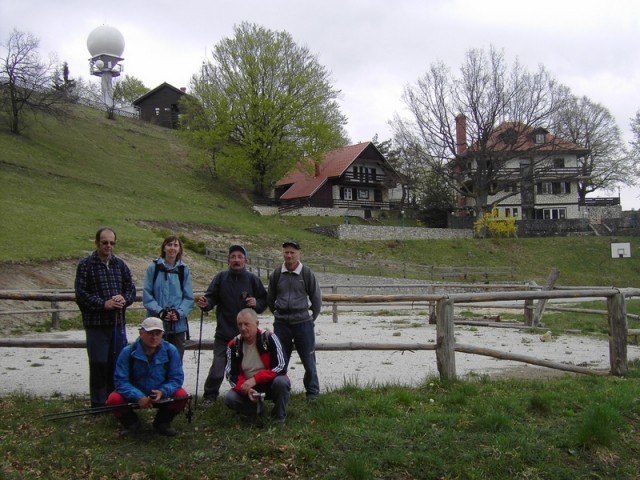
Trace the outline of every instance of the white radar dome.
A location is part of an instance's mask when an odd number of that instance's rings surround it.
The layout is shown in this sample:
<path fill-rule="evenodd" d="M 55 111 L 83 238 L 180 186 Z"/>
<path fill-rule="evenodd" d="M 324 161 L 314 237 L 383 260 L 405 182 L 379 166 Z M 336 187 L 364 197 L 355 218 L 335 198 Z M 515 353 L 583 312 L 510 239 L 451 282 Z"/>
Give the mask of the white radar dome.
<path fill-rule="evenodd" d="M 107 55 L 118 58 L 121 57 L 124 51 L 125 43 L 124 38 L 120 31 L 113 27 L 104 25 L 94 29 L 89 35 L 87 41 L 87 46 L 92 58 L 101 55 Z"/>

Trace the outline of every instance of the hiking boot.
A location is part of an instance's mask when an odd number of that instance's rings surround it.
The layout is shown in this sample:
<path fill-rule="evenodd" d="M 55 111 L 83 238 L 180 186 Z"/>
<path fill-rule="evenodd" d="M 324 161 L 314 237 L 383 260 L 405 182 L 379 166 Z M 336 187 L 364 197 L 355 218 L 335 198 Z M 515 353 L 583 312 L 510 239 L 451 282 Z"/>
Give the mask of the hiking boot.
<path fill-rule="evenodd" d="M 216 401 L 216 397 L 210 397 L 206 398 L 203 398 L 202 402 L 197 406 L 202 409 L 206 409 L 212 406 L 213 406 Z"/>
<path fill-rule="evenodd" d="M 158 434 L 169 437 L 173 437 L 177 435 L 177 431 L 170 424 L 166 423 L 155 423 L 154 421 L 153 426 L 154 428 Z"/>
<path fill-rule="evenodd" d="M 131 437 L 136 435 L 140 432 L 141 428 L 141 427 L 140 423 L 136 421 L 135 423 L 128 425 L 123 426 L 123 427 L 120 432 L 120 437 L 124 438 L 127 437 Z"/>

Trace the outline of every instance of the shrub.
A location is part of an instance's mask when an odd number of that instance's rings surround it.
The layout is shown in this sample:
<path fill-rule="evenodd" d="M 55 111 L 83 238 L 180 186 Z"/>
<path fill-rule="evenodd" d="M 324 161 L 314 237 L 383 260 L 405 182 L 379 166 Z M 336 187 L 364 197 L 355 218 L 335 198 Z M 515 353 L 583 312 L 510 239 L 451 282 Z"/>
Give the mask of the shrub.
<path fill-rule="evenodd" d="M 495 238 L 502 238 L 517 237 L 517 227 L 515 221 L 515 217 L 509 217 L 500 215 L 497 208 L 494 205 L 491 211 L 486 213 L 474 223 L 474 232 L 476 237 L 482 237 L 489 236 Z"/>

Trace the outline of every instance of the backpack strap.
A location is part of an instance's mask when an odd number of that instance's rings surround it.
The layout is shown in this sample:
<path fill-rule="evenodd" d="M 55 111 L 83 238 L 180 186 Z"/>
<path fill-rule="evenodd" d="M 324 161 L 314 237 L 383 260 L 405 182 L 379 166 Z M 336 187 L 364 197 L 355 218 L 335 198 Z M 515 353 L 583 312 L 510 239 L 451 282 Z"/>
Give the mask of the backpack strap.
<path fill-rule="evenodd" d="M 304 289 L 307 294 L 310 299 L 313 293 L 314 292 L 310 292 L 311 278 L 311 272 L 310 268 L 303 264 L 302 267 L 301 276 L 303 280 Z M 272 283 L 274 287 L 278 287 L 277 286 L 281 273 L 281 266 L 273 270 L 272 277 Z"/>
<path fill-rule="evenodd" d="M 154 261 L 155 266 L 152 284 L 154 286 L 158 275 L 160 271 L 167 273 L 173 273 L 168 271 L 164 265 Z M 177 272 L 179 279 L 182 292 L 184 288 L 185 266 L 182 264 L 178 266 L 178 272 Z"/>

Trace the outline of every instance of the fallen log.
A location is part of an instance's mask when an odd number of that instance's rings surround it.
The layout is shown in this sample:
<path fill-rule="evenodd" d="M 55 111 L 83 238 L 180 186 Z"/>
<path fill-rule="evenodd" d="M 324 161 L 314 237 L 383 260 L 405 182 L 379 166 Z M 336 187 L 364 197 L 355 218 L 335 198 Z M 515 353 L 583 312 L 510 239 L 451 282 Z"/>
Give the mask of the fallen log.
<path fill-rule="evenodd" d="M 607 376 L 611 374 L 608 371 L 596 370 L 585 367 L 549 361 L 529 356 L 479 347 L 461 344 L 455 344 L 455 351 L 457 352 L 481 355 L 488 356 L 500 359 L 517 361 L 550 368 L 577 373 L 598 376 Z"/>

